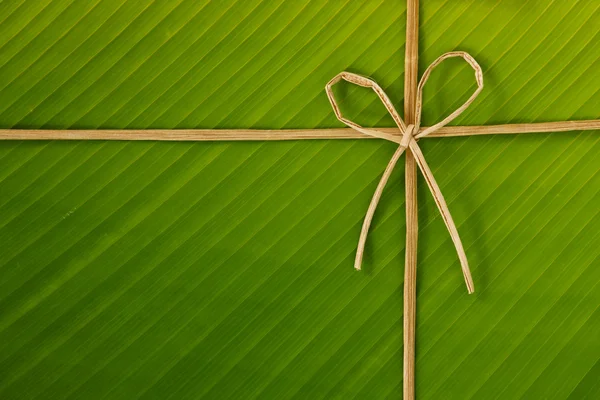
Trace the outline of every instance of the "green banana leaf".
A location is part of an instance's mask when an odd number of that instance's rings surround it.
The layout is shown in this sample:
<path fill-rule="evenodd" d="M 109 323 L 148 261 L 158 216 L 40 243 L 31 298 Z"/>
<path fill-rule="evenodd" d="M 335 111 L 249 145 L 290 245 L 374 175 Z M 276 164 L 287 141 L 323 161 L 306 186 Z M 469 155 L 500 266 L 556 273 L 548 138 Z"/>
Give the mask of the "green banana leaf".
<path fill-rule="evenodd" d="M 378 140 L 332 140 L 328 141 L 209 143 L 3 141 L 0 146 L 0 399 L 396 399 L 402 398 L 402 306 L 405 228 L 403 165 L 397 167 L 382 197 L 367 244 L 364 272 L 353 271 L 353 258 L 365 209 L 396 145 Z M 406 5 L 404 0 L 223 0 L 7 0 L 0 2 L 0 128 L 308 128 L 339 127 L 323 89 L 328 80 L 344 69 L 373 77 L 402 110 Z M 468 296 L 454 248 L 423 179 L 419 180 L 419 225 L 416 394 L 418 399 L 600 399 L 600 131 L 545 134 L 426 139 L 419 142 L 444 194 L 464 242 L 474 276 L 476 293 Z M 599 118 L 600 112 L 600 2 L 593 0 L 421 0 L 420 72 L 442 53 L 457 49 L 469 51 L 483 67 L 486 87 L 480 97 L 454 124 L 469 125 Z M 461 104 L 475 87 L 473 74 L 465 63 L 454 59 L 437 68 L 425 89 L 424 124 L 434 124 Z M 366 126 L 394 126 L 373 92 L 340 84 L 339 93 L 346 115 Z"/>

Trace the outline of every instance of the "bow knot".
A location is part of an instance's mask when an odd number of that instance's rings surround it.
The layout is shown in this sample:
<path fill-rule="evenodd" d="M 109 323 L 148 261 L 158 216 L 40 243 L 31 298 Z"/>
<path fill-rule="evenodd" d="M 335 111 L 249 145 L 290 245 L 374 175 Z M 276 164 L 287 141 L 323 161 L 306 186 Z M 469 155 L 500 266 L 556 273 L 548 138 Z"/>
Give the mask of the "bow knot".
<path fill-rule="evenodd" d="M 364 134 L 394 142 L 398 144 L 398 148 L 387 165 L 374 194 L 364 220 L 359 240 L 355 263 L 355 268 L 360 271 L 368 231 L 376 208 L 384 188 L 398 160 L 406 149 L 410 149 L 414 156 L 418 166 L 423 174 L 456 248 L 469 294 L 474 292 L 473 283 L 465 252 L 456 227 L 440 189 L 416 141 L 434 132 L 446 125 L 460 115 L 475 99 L 483 88 L 483 73 L 476 60 L 467 53 L 457 51 L 444 54 L 437 59 L 427 68 L 418 85 L 415 115 L 416 119 L 415 124 L 406 125 L 396 110 L 388 96 L 376 82 L 369 78 L 349 72 L 343 72 L 334 77 L 326 86 L 326 91 L 336 117 L 346 125 Z M 454 57 L 461 57 L 472 67 L 475 73 L 477 88 L 465 103 L 444 119 L 431 127 L 420 128 L 421 118 L 423 89 L 432 71 L 445 60 Z M 332 88 L 339 80 L 344 80 L 362 87 L 371 88 L 378 96 L 398 127 L 401 135 L 393 135 L 373 129 L 365 128 L 354 122 L 344 117 L 335 99 Z"/>
<path fill-rule="evenodd" d="M 402 138 L 399 145 L 405 149 L 409 147 L 411 141 L 415 140 L 414 138 L 415 126 L 411 124 L 407 126 L 407 127 L 403 133 Z"/>

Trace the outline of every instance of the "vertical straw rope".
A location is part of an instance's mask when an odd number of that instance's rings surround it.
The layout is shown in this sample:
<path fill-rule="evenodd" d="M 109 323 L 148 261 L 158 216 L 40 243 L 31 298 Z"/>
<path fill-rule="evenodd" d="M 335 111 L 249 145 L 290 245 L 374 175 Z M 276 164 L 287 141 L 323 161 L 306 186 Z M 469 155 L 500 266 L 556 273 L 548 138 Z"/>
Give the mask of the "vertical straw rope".
<path fill-rule="evenodd" d="M 417 180 L 417 165 L 410 149 L 405 157 L 406 234 L 403 324 L 403 399 L 410 400 L 415 399 L 415 348 L 416 326 L 416 280 L 418 229 Z M 407 13 L 405 61 L 404 110 L 404 114 L 407 124 L 416 124 L 416 109 L 418 64 L 419 0 L 407 0 Z"/>

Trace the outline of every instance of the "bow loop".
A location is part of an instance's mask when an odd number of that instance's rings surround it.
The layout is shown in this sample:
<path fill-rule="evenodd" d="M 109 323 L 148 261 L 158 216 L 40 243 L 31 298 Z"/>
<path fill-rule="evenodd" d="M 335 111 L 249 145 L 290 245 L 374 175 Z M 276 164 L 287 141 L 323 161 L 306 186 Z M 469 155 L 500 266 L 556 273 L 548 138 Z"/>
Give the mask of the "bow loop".
<path fill-rule="evenodd" d="M 446 53 L 439 57 L 427 68 L 420 81 L 417 90 L 416 109 L 415 113 L 416 119 L 416 138 L 421 138 L 436 131 L 449 123 L 461 114 L 467 109 L 483 89 L 483 73 L 481 68 L 477 62 L 472 56 L 465 52 L 459 51 Z M 471 66 L 475 73 L 475 79 L 477 84 L 477 88 L 472 94 L 467 101 L 451 114 L 438 123 L 421 131 L 420 130 L 422 107 L 423 89 L 430 76 L 431 72 L 445 60 L 453 57 L 461 57 Z"/>
<path fill-rule="evenodd" d="M 332 87 L 341 80 L 363 87 L 372 89 L 382 102 L 388 112 L 393 118 L 401 133 L 406 132 L 406 125 L 398 113 L 393 104 L 385 92 L 376 82 L 369 78 L 349 72 L 342 72 L 328 82 L 325 89 L 329 100 L 336 116 L 342 123 L 364 134 L 391 141 L 400 144 L 403 137 L 396 135 L 392 135 L 372 129 L 367 129 L 352 121 L 344 117 L 337 103 L 333 92 Z"/>

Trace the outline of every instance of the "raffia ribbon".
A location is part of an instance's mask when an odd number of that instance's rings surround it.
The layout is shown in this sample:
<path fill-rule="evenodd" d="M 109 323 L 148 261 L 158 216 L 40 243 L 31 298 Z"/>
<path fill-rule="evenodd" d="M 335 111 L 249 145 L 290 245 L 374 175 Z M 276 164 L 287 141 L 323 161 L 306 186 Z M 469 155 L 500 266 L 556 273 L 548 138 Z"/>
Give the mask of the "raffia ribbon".
<path fill-rule="evenodd" d="M 327 95 L 337 118 L 346 125 L 364 134 L 400 144 L 390 160 L 379 182 L 371 201 L 362 226 L 354 265 L 355 269 L 360 270 L 366 241 L 371 222 L 385 186 L 398 160 L 407 148 L 411 150 L 432 194 L 457 251 L 467 288 L 469 293 L 474 293 L 474 286 L 466 255 L 455 224 L 443 195 L 431 171 L 417 142 L 421 138 L 433 133 L 448 124 L 468 108 L 483 89 L 483 73 L 481 68 L 474 58 L 465 52 L 456 51 L 444 54 L 438 58 L 427 68 L 418 85 L 415 114 L 416 118 L 416 124 L 407 126 L 400 116 L 385 92 L 377 83 L 369 78 L 349 72 L 342 72 L 329 81 L 326 86 Z M 465 103 L 448 116 L 438 123 L 430 127 L 420 128 L 422 108 L 423 89 L 432 71 L 445 60 L 453 57 L 461 57 L 472 67 L 475 73 L 477 88 Z M 342 80 L 364 87 L 373 89 L 397 125 L 401 135 L 394 135 L 376 130 L 365 128 L 344 117 L 336 101 L 332 87 Z"/>

